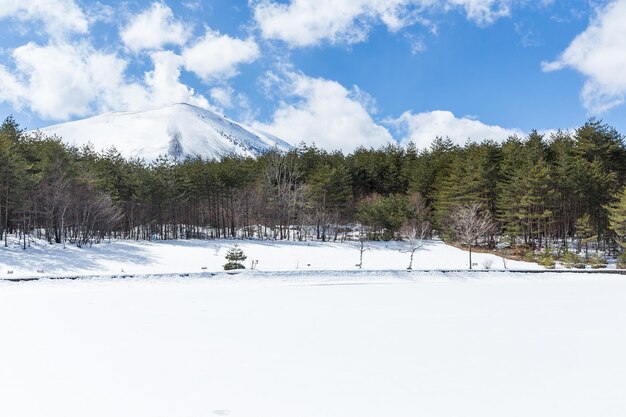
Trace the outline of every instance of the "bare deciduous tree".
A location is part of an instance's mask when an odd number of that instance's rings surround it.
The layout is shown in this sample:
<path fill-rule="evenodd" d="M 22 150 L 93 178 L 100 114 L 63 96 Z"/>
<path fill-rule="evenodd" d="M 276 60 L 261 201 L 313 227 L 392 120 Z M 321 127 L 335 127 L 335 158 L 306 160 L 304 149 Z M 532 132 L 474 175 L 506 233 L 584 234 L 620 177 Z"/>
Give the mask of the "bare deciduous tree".
<path fill-rule="evenodd" d="M 68 174 L 64 172 L 62 160 L 56 159 L 52 163 L 47 173 L 35 191 L 34 205 L 35 203 L 34 211 L 41 215 L 44 221 L 46 238 L 50 244 L 53 242 L 65 244 L 64 232 L 65 222 L 65 216 L 70 205 L 71 191 L 72 183 Z"/>
<path fill-rule="evenodd" d="M 367 238 L 367 233 L 365 233 L 364 227 L 361 227 L 359 231 L 359 245 L 358 247 L 360 256 L 359 257 L 359 262 L 356 266 L 360 269 L 362 269 L 363 263 L 363 253 L 369 250 L 369 248 L 366 244 Z"/>
<path fill-rule="evenodd" d="M 407 269 L 412 270 L 414 255 L 416 251 L 424 246 L 426 240 L 431 232 L 431 225 L 428 219 L 428 209 L 425 200 L 421 194 L 415 193 L 409 197 L 409 203 L 408 208 L 411 214 L 409 220 L 401 227 L 401 232 L 407 240 L 408 247 L 401 252 L 406 253 L 410 253 L 410 262 Z"/>
<path fill-rule="evenodd" d="M 275 219 L 279 227 L 279 237 L 281 240 L 286 238 L 290 239 L 289 227 L 291 221 L 295 218 L 297 210 L 302 199 L 302 186 L 298 183 L 298 179 L 300 172 L 296 158 L 292 155 L 288 154 L 284 154 L 277 150 L 274 150 L 265 155 L 266 163 L 265 170 L 266 188 L 268 195 L 268 201 L 272 206 Z"/>
<path fill-rule="evenodd" d="M 479 239 L 491 233 L 495 226 L 490 213 L 483 210 L 480 204 L 476 203 L 470 205 L 457 207 L 452 213 L 452 226 L 456 239 L 463 244 L 468 246 L 469 250 L 469 269 L 472 269 L 472 245 L 478 242 Z"/>
<path fill-rule="evenodd" d="M 106 193 L 100 192 L 87 185 L 82 185 L 75 190 L 76 194 L 78 198 L 74 198 L 74 205 L 71 209 L 72 217 L 72 234 L 70 242 L 75 243 L 78 247 L 95 242 L 97 243 L 109 233 L 111 229 L 122 217 L 121 210 L 117 207 Z"/>

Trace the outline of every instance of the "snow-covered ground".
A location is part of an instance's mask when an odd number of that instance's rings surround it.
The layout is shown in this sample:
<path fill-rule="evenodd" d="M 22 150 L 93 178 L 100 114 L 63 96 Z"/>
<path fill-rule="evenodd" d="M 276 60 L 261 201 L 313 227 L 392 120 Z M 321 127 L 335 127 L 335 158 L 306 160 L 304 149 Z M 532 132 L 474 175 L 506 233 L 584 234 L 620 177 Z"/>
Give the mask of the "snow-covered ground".
<path fill-rule="evenodd" d="M 622 417 L 626 414 L 626 278 L 614 275 L 477 273 L 371 273 L 358 277 L 335 276 L 290 278 L 288 273 L 277 273 L 280 277 L 259 279 L 249 272 L 240 275 L 203 278 L 48 280 L 29 282 L 0 282 L 0 416 L 20 417 L 181 416 L 280 417 L 479 416 Z M 139 246 L 129 246 L 128 259 L 140 254 L 140 265 L 154 255 L 141 254 Z M 112 262 L 125 261 L 118 250 Z M 198 253 L 207 253 L 206 247 L 197 246 Z"/>
<path fill-rule="evenodd" d="M 181 273 L 223 270 L 226 251 L 235 244 L 239 244 L 248 258 L 244 263 L 249 269 L 253 260 L 258 261 L 257 269 L 264 271 L 307 270 L 356 270 L 360 254 L 358 242 L 337 243 L 257 241 L 196 240 L 192 241 L 117 241 L 81 248 L 69 245 L 64 249 L 59 245 L 49 245 L 40 241 L 24 251 L 17 242 L 12 242 L 9 248 L 0 247 L 0 278 L 28 276 L 37 276 L 42 269 L 45 275 L 88 274 L 151 273 Z M 468 253 L 438 241 L 430 241 L 415 253 L 412 269 L 463 269 L 468 267 Z M 408 248 L 405 242 L 369 242 L 363 256 L 363 270 L 404 270 L 408 267 L 410 255 L 401 251 Z M 480 268 L 503 269 L 503 259 L 493 254 L 473 254 L 473 262 Z M 517 261 L 505 261 L 508 269 L 540 269 L 537 264 Z"/>

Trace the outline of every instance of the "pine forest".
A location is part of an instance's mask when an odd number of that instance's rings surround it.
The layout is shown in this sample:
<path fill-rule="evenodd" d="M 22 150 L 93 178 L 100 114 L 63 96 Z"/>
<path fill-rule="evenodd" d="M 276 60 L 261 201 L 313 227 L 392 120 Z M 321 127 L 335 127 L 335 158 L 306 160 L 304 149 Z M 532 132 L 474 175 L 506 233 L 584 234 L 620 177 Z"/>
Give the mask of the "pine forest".
<path fill-rule="evenodd" d="M 626 235 L 626 148 L 621 133 L 593 118 L 575 130 L 543 135 L 534 130 L 526 137 L 512 137 L 501 143 L 488 140 L 457 146 L 447 139 L 435 138 L 428 149 L 418 150 L 412 143 L 405 147 L 396 144 L 377 149 L 360 148 L 348 155 L 302 144 L 288 153 L 269 151 L 258 158 L 226 157 L 220 160 L 187 159 L 182 162 L 163 157 L 151 163 L 126 159 L 114 149 L 99 153 L 88 147 L 77 149 L 63 144 L 59 138 L 25 133 L 11 116 L 0 127 L 0 234 L 5 242 L 8 235 L 15 234 L 27 249 L 30 237 L 38 237 L 57 244 L 89 245 L 107 239 L 213 239 L 224 238 L 302 240 L 343 240 L 357 235 L 364 239 L 383 240 L 437 237 L 450 242 L 487 248 L 522 248 L 522 253 L 547 253 L 573 246 L 587 255 L 600 251 L 613 257 L 621 252 Z M 482 220 L 479 233 L 466 233 L 459 223 L 470 214 Z"/>

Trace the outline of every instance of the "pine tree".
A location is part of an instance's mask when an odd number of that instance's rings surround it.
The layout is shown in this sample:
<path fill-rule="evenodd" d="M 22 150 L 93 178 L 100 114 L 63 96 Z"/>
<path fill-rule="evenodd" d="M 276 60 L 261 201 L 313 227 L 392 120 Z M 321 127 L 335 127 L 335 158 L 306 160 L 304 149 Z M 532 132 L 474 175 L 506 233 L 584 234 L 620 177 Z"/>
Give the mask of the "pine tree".
<path fill-rule="evenodd" d="M 534 246 L 536 240 L 540 249 L 542 245 L 542 238 L 546 237 L 546 234 L 552 214 L 548 204 L 554 199 L 554 192 L 551 178 L 550 167 L 545 160 L 539 159 L 531 168 L 525 177 L 525 191 L 521 196 L 521 219 Z"/>
<path fill-rule="evenodd" d="M 567 240 L 572 233 L 576 219 L 581 216 L 583 209 L 580 202 L 585 201 L 582 194 L 582 187 L 586 173 L 580 169 L 581 158 L 576 154 L 574 141 L 566 132 L 558 132 L 551 137 L 550 148 L 552 171 L 555 190 L 555 203 L 552 208 L 554 214 L 551 234 L 562 241 L 567 246 Z"/>
<path fill-rule="evenodd" d="M 247 259 L 247 256 L 245 256 L 242 249 L 236 245 L 229 249 L 225 257 L 228 262 L 223 266 L 225 271 L 226 270 L 245 269 L 245 266 L 241 263 Z"/>
<path fill-rule="evenodd" d="M 378 195 L 373 195 L 360 201 L 357 207 L 357 218 L 362 223 L 368 226 L 373 226 L 374 230 L 370 237 L 377 239 L 389 240 L 394 239 L 401 226 L 406 222 L 408 213 L 406 196 L 396 194 L 385 197 Z"/>
<path fill-rule="evenodd" d="M 575 233 L 578 240 L 578 251 L 583 243 L 585 246 L 585 258 L 588 258 L 588 243 L 592 241 L 597 238 L 597 235 L 594 235 L 594 231 L 589 214 L 585 214 L 576 220 L 575 227 Z"/>
<path fill-rule="evenodd" d="M 626 250 L 626 188 L 617 196 L 618 201 L 608 207 L 610 229 L 614 232 L 617 242 Z"/>
<path fill-rule="evenodd" d="M 506 236 L 510 237 L 512 246 L 516 244 L 516 239 L 524 234 L 521 219 L 521 209 L 520 196 L 524 189 L 523 179 L 524 177 L 524 167 L 525 161 L 522 142 L 518 137 L 511 137 L 504 142 L 502 146 L 502 160 L 500 166 L 499 179 L 497 183 L 497 219 L 501 225 L 502 231 Z"/>
<path fill-rule="evenodd" d="M 307 186 L 305 192 L 307 213 L 310 220 L 316 228 L 316 232 L 317 238 L 323 241 L 327 241 L 327 232 L 330 225 L 338 222 L 345 217 L 345 213 L 352 204 L 352 197 L 349 174 L 345 165 L 332 166 L 328 164 L 323 164 L 317 169 L 311 172 L 306 181 Z M 335 228 L 335 238 L 337 233 Z"/>
<path fill-rule="evenodd" d="M 30 206 L 30 190 L 35 179 L 29 172 L 30 164 L 25 159 L 22 154 L 24 138 L 23 132 L 12 117 L 8 117 L 0 127 L 0 239 L 4 235 L 4 245 L 7 246 L 7 236 L 10 230 L 17 230 L 22 224 L 22 231 L 25 231 L 27 212 Z"/>
<path fill-rule="evenodd" d="M 601 163 L 603 172 L 613 172 L 619 181 L 624 181 L 626 173 L 626 150 L 623 144 L 623 136 L 618 133 L 615 129 L 605 124 L 598 120 L 592 118 L 575 131 L 576 151 L 578 155 L 589 162 L 597 160 Z"/>

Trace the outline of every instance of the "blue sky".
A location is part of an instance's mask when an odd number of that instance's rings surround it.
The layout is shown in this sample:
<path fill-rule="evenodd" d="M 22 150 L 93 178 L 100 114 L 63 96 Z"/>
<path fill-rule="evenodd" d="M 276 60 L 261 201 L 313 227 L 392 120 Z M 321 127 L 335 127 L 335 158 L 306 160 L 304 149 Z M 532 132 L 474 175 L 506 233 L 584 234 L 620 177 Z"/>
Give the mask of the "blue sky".
<path fill-rule="evenodd" d="M 295 143 L 303 141 L 331 149 L 353 150 L 357 145 L 378 146 L 392 140 L 427 146 L 436 135 L 448 136 L 459 143 L 487 138 L 501 140 L 511 134 L 523 135 L 532 129 L 549 130 L 574 128 L 593 115 L 626 133 L 626 24 L 626 0 L 603 1 L 511 0 L 248 0 L 91 2 L 76 0 L 20 1 L 0 0 L 0 116 L 13 114 L 22 125 L 31 129 L 111 111 L 139 111 L 183 101 L 209 108 Z"/>

